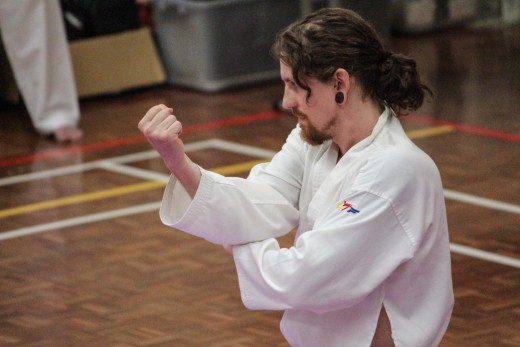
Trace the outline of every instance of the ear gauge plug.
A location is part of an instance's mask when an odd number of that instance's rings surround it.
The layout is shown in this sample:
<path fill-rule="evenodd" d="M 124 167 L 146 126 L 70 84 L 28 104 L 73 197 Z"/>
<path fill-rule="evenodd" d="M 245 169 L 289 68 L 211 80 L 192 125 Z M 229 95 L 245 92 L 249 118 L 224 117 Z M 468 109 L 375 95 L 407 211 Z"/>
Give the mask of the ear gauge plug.
<path fill-rule="evenodd" d="M 336 103 L 341 104 L 345 99 L 345 95 L 343 93 L 338 91 L 335 95 L 335 99 Z M 336 81 L 338 82 L 334 85 L 334 89 L 339 90 L 340 86 L 340 81 Z"/>

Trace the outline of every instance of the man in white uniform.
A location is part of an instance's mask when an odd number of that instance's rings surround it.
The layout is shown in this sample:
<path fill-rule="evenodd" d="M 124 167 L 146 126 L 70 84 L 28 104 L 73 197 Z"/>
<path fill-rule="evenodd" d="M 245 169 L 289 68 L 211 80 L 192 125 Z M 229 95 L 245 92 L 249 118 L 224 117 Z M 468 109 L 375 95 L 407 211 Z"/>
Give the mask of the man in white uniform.
<path fill-rule="evenodd" d="M 51 136 L 58 142 L 62 143 L 81 140 L 82 132 L 78 127 L 80 115 L 79 104 L 71 60 L 59 2 L 58 0 L 0 0 L 0 34 L 15 78 L 34 126 L 39 133 Z"/>
<path fill-rule="evenodd" d="M 247 179 L 224 177 L 198 167 L 185 155 L 180 137 L 182 125 L 172 113 L 172 109 L 162 105 L 152 107 L 139 123 L 139 127 L 173 174 L 166 189 L 160 215 L 165 224 L 224 246 L 233 253 L 243 302 L 249 309 L 286 310 L 280 327 L 291 346 L 331 347 L 388 346 L 430 347 L 438 345 L 449 323 L 453 305 L 449 243 L 443 191 L 439 172 L 431 159 L 408 139 L 396 115 L 419 108 L 428 89 L 421 83 L 412 59 L 385 51 L 373 29 L 352 11 L 341 9 L 323 9 L 295 23 L 280 33 L 272 50 L 280 60 L 281 77 L 285 85 L 283 105 L 297 117 L 298 125 L 291 133 L 282 149 L 270 163 L 256 166 Z M 281 248 L 275 238 L 287 233 L 296 225 L 298 229 L 293 248 Z"/>

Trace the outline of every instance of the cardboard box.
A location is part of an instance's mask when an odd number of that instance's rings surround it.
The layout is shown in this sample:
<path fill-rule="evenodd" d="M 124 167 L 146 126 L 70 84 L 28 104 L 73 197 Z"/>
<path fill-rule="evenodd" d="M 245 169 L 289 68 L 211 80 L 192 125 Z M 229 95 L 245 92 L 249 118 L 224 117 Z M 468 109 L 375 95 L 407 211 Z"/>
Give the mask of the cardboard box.
<path fill-rule="evenodd" d="M 167 73 L 167 79 L 170 84 L 185 86 L 208 92 L 218 91 L 225 88 L 272 79 L 279 78 L 279 64 L 270 54 L 270 49 L 277 33 L 300 16 L 300 2 L 293 0 L 223 0 L 207 1 L 185 0 L 153 0 L 152 9 L 159 50 Z"/>
<path fill-rule="evenodd" d="M 130 89 L 164 83 L 166 79 L 166 75 L 149 28 L 141 28 L 141 29 L 103 36 L 75 41 L 69 44 L 74 73 L 79 97 L 87 97 L 106 94 L 112 94 Z M 0 52 L 0 98 L 11 103 L 16 103 L 21 99 L 6 57 L 2 48 Z"/>
<path fill-rule="evenodd" d="M 141 29 L 76 41 L 70 43 L 70 49 L 78 93 L 79 97 L 83 97 L 104 94 L 115 93 L 129 89 L 157 84 L 165 82 L 166 78 L 165 72 L 159 57 L 149 28 L 141 28 Z"/>

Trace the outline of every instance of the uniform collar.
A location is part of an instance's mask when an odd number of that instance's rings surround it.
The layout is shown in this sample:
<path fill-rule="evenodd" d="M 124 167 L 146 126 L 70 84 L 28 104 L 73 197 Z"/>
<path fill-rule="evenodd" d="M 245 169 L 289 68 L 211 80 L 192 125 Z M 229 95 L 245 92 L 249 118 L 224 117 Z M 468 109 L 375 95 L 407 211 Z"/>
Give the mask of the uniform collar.
<path fill-rule="evenodd" d="M 385 110 L 381 114 L 378 119 L 370 135 L 353 146 L 348 150 L 344 157 L 361 151 L 371 144 L 377 137 L 393 116 L 392 110 L 385 105 Z"/>

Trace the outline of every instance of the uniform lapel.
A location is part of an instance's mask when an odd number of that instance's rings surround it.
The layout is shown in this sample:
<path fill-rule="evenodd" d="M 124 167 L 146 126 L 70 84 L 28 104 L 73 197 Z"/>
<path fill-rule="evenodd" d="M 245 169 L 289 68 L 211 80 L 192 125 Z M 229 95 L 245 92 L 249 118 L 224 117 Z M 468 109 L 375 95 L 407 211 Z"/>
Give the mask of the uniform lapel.
<path fill-rule="evenodd" d="M 364 151 L 375 139 L 386 125 L 391 114 L 387 108 L 380 117 L 373 130 L 371 135 L 354 146 L 337 163 L 338 153 L 338 148 L 335 144 L 331 144 L 328 149 L 315 165 L 313 175 L 313 190 L 316 189 L 308 208 L 307 217 L 307 221 L 310 226 L 313 226 L 320 215 L 321 211 L 331 205 L 335 206 L 341 198 L 342 185 L 351 183 L 358 171 L 356 167 L 360 166 L 366 159 Z"/>

